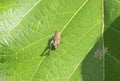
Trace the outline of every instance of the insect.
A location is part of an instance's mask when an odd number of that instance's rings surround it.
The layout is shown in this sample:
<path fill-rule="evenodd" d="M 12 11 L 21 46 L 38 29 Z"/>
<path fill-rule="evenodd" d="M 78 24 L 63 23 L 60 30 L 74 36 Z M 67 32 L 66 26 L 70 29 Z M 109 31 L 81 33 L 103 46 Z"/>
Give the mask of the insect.
<path fill-rule="evenodd" d="M 55 50 L 58 46 L 60 42 L 61 36 L 59 31 L 55 31 L 54 37 L 53 38 L 50 43 L 50 48 L 53 47 L 54 47 Z"/>

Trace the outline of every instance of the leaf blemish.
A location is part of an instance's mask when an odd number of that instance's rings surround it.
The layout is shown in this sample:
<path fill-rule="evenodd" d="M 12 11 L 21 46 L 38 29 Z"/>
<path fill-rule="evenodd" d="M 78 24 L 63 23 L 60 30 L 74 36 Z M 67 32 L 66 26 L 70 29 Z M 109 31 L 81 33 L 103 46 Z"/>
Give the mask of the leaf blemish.
<path fill-rule="evenodd" d="M 106 53 L 108 52 L 108 47 L 103 48 L 105 49 L 97 49 L 94 56 L 97 58 L 98 57 L 101 59 L 105 54 Z"/>

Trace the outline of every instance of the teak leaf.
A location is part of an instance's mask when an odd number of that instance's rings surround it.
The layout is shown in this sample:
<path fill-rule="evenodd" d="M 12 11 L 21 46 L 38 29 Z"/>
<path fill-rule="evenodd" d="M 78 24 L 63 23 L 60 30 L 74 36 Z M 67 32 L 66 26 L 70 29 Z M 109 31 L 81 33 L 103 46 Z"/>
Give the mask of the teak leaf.
<path fill-rule="evenodd" d="M 106 31 L 105 29 L 104 39 L 105 47 L 107 46 L 109 50 L 108 51 L 105 56 L 105 81 L 120 81 L 120 76 L 119 78 L 120 74 L 119 70 L 120 66 L 120 49 L 119 51 L 120 47 L 120 37 L 119 39 L 120 35 L 120 0 L 105 0 L 105 27 Z"/>
<path fill-rule="evenodd" d="M 119 76 L 120 74 L 118 71 L 120 61 L 119 60 L 119 53 L 120 53 L 119 49 L 120 39 L 118 39 L 120 30 L 120 28 L 118 28 L 120 19 L 119 20 L 120 12 L 120 1 L 118 0 L 74 0 L 75 1 L 67 0 L 1 0 L 0 3 L 0 81 L 105 81 L 115 81 L 115 79 L 111 79 L 111 76 L 120 80 Z M 50 42 L 53 37 L 56 30 L 60 31 L 61 37 L 61 42 L 55 50 L 49 51 Z M 95 51 L 104 47 L 108 47 L 108 51 L 102 59 L 96 58 L 94 57 Z M 113 74 L 109 74 L 111 69 L 113 73 L 119 74 L 115 76 Z M 110 63 L 115 65 L 111 67 Z M 105 28 L 105 35 L 103 33 Z M 45 55 L 40 55 L 43 54 Z"/>

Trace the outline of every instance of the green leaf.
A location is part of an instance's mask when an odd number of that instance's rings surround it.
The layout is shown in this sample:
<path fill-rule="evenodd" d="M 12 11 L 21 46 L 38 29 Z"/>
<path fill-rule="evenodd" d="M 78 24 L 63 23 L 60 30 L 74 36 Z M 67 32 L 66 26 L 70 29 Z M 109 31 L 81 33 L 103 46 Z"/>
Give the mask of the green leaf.
<path fill-rule="evenodd" d="M 104 36 L 101 37 L 101 38 L 92 49 L 87 55 L 82 62 L 82 63 L 79 67 L 74 74 L 71 79 L 71 81 L 120 81 L 120 76 L 119 78 L 120 74 L 119 72 L 120 64 L 120 55 L 119 57 L 120 51 L 119 52 L 120 46 L 120 41 L 119 37 L 120 31 L 120 1 L 118 0 L 105 0 L 104 3 L 104 22 L 105 20 L 104 25 L 105 31 Z M 105 54 L 105 58 L 103 55 L 103 59 L 98 59 L 93 57 L 95 53 L 98 49 L 102 49 L 107 47 L 108 48 L 108 52 Z M 82 72 L 82 79 L 79 77 L 81 74 Z"/>
<path fill-rule="evenodd" d="M 119 57 L 120 51 L 120 37 L 119 39 L 120 35 L 120 1 L 118 0 L 105 0 L 105 27 L 107 30 L 105 31 L 104 38 L 105 47 L 109 47 L 107 48 L 109 49 L 107 54 L 105 56 L 105 81 L 120 81 L 120 76 L 119 78 L 120 74 L 119 70 L 120 66 L 120 55 Z"/>
<path fill-rule="evenodd" d="M 103 81 L 104 79 L 103 75 L 104 71 L 103 64 L 104 60 L 103 62 L 104 59 L 100 59 L 99 57 L 95 58 L 95 54 L 96 50 L 99 50 L 97 49 L 101 48 L 101 41 L 100 39 L 92 49 L 86 56 L 83 60 L 82 62 L 77 69 L 71 78 L 71 80 L 69 81 Z M 83 77 L 80 77 L 81 76 Z"/>
<path fill-rule="evenodd" d="M 82 73 L 82 69 L 78 67 L 80 66 L 82 67 L 82 61 L 98 40 L 102 33 L 102 15 L 103 17 L 102 8 L 102 1 L 98 0 L 76 0 L 72 1 L 68 0 L 16 0 L 18 1 L 10 0 L 1 0 L 0 3 L 0 42 L 0 71 L 1 77 L 0 75 L 1 80 L 6 81 L 78 81 L 76 80 L 81 81 L 85 77 L 89 78 L 89 75 L 85 74 L 83 77 Z M 53 37 L 54 33 L 57 29 L 61 32 L 62 42 L 57 49 L 50 52 L 44 52 L 47 46 L 48 48 L 49 46 L 49 40 Z M 41 56 L 42 52 L 50 54 L 45 56 Z M 94 74 L 98 79 L 102 76 L 96 76 L 100 74 L 98 70 L 98 74 Z M 74 77 L 80 74 L 78 79 Z M 95 63 L 98 65 L 96 61 Z M 94 60 L 91 61 L 95 61 L 95 58 Z M 94 64 L 93 67 L 95 67 Z"/>

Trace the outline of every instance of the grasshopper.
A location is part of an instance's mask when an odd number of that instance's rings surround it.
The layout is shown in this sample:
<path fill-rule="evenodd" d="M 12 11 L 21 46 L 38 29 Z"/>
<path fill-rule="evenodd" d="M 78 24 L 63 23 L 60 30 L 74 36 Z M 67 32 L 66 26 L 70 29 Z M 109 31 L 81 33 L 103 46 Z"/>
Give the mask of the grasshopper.
<path fill-rule="evenodd" d="M 47 54 L 48 53 L 49 55 L 51 50 L 55 50 L 58 46 L 60 42 L 61 36 L 59 31 L 55 31 L 55 33 L 52 39 L 49 40 L 48 45 L 42 53 L 41 56 L 43 56 Z"/>
<path fill-rule="evenodd" d="M 50 48 L 54 47 L 55 50 L 58 46 L 60 42 L 61 36 L 59 31 L 55 31 L 54 37 L 53 38 L 50 43 Z"/>

